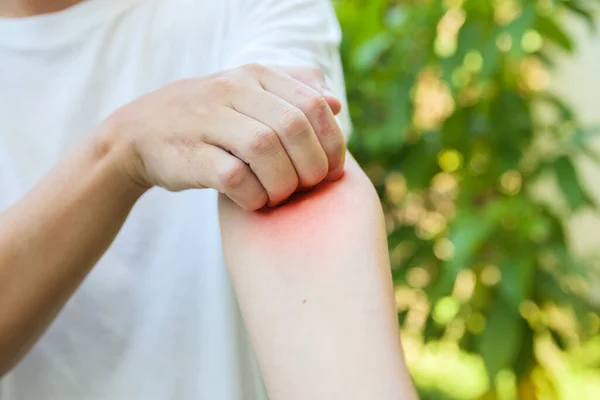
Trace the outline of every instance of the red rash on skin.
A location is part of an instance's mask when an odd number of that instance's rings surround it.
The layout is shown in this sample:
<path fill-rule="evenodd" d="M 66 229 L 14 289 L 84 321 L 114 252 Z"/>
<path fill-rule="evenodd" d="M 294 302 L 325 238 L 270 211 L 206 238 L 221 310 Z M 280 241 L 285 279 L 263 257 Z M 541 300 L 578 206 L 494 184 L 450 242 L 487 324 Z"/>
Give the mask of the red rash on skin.
<path fill-rule="evenodd" d="M 292 230 L 296 231 L 313 222 L 317 223 L 324 217 L 324 213 L 335 211 L 335 204 L 332 202 L 325 202 L 324 197 L 332 197 L 336 190 L 336 186 L 340 181 L 334 182 L 325 182 L 308 192 L 295 194 L 286 202 L 274 208 L 268 208 L 258 211 L 253 218 L 257 224 L 261 224 L 261 228 L 264 229 L 264 233 L 279 234 L 286 233 Z"/>
<path fill-rule="evenodd" d="M 292 248 L 304 253 L 328 248 L 332 246 L 340 246 L 340 241 L 345 241 L 351 226 L 357 225 L 348 219 L 357 214 L 356 210 L 366 209 L 365 200 L 373 197 L 364 195 L 364 184 L 361 179 L 369 180 L 355 170 L 347 170 L 342 178 L 333 182 L 323 182 L 310 192 L 294 194 L 286 203 L 274 208 L 265 209 L 251 213 L 248 217 L 247 224 L 244 228 L 247 240 L 261 242 L 265 247 L 269 246 Z"/>

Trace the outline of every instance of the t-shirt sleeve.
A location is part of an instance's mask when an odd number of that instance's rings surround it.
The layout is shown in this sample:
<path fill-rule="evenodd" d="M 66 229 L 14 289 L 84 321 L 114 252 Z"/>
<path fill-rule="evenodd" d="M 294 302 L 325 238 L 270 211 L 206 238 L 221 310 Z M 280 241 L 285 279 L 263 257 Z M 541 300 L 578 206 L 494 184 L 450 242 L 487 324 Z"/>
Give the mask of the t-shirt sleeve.
<path fill-rule="evenodd" d="M 238 0 L 230 2 L 236 10 L 231 10 L 233 15 L 228 24 L 222 61 L 223 69 L 228 69 L 251 63 L 300 67 L 304 66 L 320 68 L 326 77 L 327 83 L 333 93 L 342 100 L 343 110 L 337 118 L 343 132 L 348 138 L 351 128 L 346 98 L 343 73 L 339 52 L 341 33 L 339 24 L 330 0 Z"/>

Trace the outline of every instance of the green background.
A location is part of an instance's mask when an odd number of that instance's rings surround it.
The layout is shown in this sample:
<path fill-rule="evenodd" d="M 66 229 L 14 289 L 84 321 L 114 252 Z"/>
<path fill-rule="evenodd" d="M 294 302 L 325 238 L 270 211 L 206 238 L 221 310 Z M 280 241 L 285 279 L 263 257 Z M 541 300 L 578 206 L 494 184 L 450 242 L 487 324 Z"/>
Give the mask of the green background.
<path fill-rule="evenodd" d="M 600 158 L 587 143 L 597 130 L 581 124 L 569 104 L 546 89 L 555 57 L 566 57 L 577 47 L 561 17 L 570 13 L 596 29 L 592 9 L 600 2 L 579 0 L 428 0 L 412 1 L 374 0 L 339 0 L 335 4 L 344 35 L 342 50 L 350 110 L 354 127 L 350 149 L 374 183 L 382 199 L 389 235 L 389 247 L 406 355 L 422 399 L 600 399 L 600 367 L 599 306 L 589 299 L 599 272 L 590 261 L 576 257 L 569 248 L 563 222 L 572 214 L 596 205 L 583 186 L 573 161 L 576 157 Z M 536 184 L 550 178 L 562 192 L 555 204 L 536 195 Z"/>

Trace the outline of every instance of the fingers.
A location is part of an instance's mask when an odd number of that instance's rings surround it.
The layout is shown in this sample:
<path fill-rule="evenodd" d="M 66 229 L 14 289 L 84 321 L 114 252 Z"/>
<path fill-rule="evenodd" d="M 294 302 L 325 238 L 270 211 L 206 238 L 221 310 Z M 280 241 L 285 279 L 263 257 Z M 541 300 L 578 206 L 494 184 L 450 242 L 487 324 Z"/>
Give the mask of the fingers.
<path fill-rule="evenodd" d="M 239 159 L 218 147 L 198 141 L 193 143 L 189 143 L 178 146 L 180 170 L 175 172 L 179 186 L 183 188 L 197 187 L 195 188 L 210 187 L 226 195 L 244 209 L 252 211 L 260 209 L 267 203 L 268 197 L 265 190 L 249 166 Z"/>
<path fill-rule="evenodd" d="M 307 117 L 326 155 L 328 162 L 329 179 L 337 179 L 342 176 L 345 150 L 345 140 L 326 98 L 316 90 L 283 73 L 257 65 L 245 66 L 247 72 L 257 79 L 265 90 L 284 100 L 298 109 Z"/>
<path fill-rule="evenodd" d="M 333 114 L 336 115 L 340 113 L 342 108 L 342 102 L 331 92 L 327 86 L 325 77 L 322 71 L 318 68 L 296 67 L 291 67 L 273 66 L 272 68 L 285 74 L 303 83 L 320 93 L 326 100 Z"/>
<path fill-rule="evenodd" d="M 342 104 L 339 99 L 337 99 L 334 95 L 327 91 L 323 95 L 329 106 L 331 110 L 334 115 L 338 115 L 341 112 L 342 108 Z"/>
<path fill-rule="evenodd" d="M 288 102 L 256 85 L 241 91 L 233 98 L 232 105 L 235 110 L 251 119 L 259 121 L 278 137 L 284 151 L 290 159 L 298 178 L 296 185 L 301 188 L 307 188 L 315 186 L 325 178 L 328 172 L 328 162 L 326 154 L 315 133 L 313 127 L 304 112 Z M 269 192 L 269 187 L 265 187 Z"/>
<path fill-rule="evenodd" d="M 303 149 L 296 146 L 291 146 L 292 150 L 288 151 L 280 140 L 287 140 L 286 135 L 278 135 L 273 129 L 257 120 L 226 107 L 221 107 L 214 110 L 213 114 L 215 123 L 209 123 L 204 126 L 203 140 L 214 145 L 224 148 L 249 166 L 267 193 L 269 206 L 274 206 L 286 200 L 297 189 L 299 182 L 296 170 L 290 156 Z M 315 138 L 317 150 L 319 145 Z"/>

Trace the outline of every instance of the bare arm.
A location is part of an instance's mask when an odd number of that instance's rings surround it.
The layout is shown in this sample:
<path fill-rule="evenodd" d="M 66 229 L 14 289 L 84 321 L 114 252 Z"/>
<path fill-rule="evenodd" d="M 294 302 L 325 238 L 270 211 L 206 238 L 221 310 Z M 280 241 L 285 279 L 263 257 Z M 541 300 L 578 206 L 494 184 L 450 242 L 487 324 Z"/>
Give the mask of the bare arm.
<path fill-rule="evenodd" d="M 415 399 L 416 395 L 403 361 L 392 289 L 383 219 L 379 202 L 371 184 L 354 160 L 348 160 L 345 176 L 339 181 L 323 184 L 316 190 L 268 212 L 247 213 L 223 196 L 220 203 L 220 214 L 225 254 L 234 285 L 268 391 L 271 400 L 370 399 Z"/>
<path fill-rule="evenodd" d="M 342 174 L 343 137 L 335 121 L 332 110 L 339 111 L 339 101 L 322 95 L 319 91 L 284 73 L 258 65 L 251 65 L 205 77 L 175 82 L 146 95 L 117 111 L 75 148 L 24 198 L 0 216 L 0 376 L 13 367 L 41 334 L 115 237 L 132 207 L 147 188 L 158 186 L 174 191 L 189 189 L 214 188 L 247 209 L 259 209 L 266 203 L 280 203 L 300 187 L 313 186 L 325 178 L 335 179 Z M 318 71 L 304 71 L 309 76 Z M 232 108 L 234 104 L 246 114 Z"/>
<path fill-rule="evenodd" d="M 14 206 L 0 215 L 0 376 L 7 372 L 36 340 L 112 241 L 138 197 L 142 194 L 143 190 L 117 169 L 112 155 L 102 155 L 97 150 L 91 137 L 78 146 L 58 165 L 24 198 Z"/>

